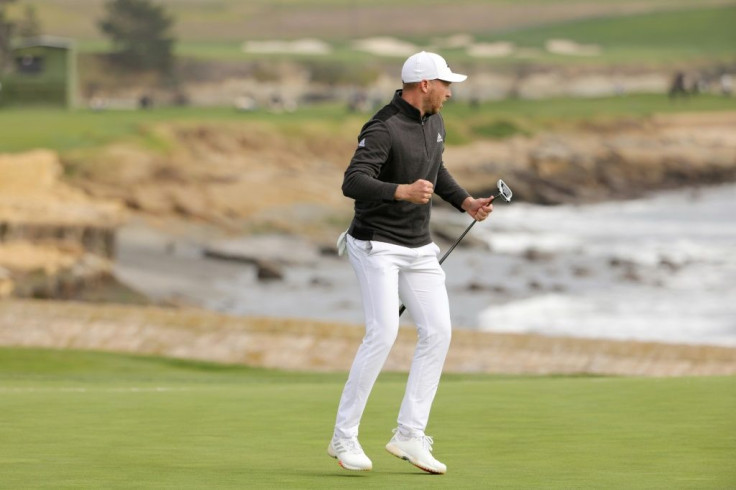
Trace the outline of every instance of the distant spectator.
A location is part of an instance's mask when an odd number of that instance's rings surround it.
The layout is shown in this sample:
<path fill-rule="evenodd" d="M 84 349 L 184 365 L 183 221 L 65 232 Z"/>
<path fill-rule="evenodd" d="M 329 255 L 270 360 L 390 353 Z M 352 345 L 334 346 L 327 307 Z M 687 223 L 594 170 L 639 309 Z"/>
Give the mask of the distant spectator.
<path fill-rule="evenodd" d="M 273 112 L 283 112 L 285 103 L 283 97 L 278 93 L 274 93 L 270 95 L 269 104 L 269 109 Z"/>
<path fill-rule="evenodd" d="M 685 80 L 685 74 L 679 70 L 675 75 L 671 84 L 669 92 L 669 98 L 673 99 L 679 96 L 688 97 L 689 93 L 686 87 Z"/>
<path fill-rule="evenodd" d="M 177 91 L 174 95 L 172 101 L 172 103 L 176 106 L 187 106 L 191 103 L 187 94 L 181 91 Z"/>
<path fill-rule="evenodd" d="M 89 104 L 89 108 L 94 111 L 97 112 L 105 110 L 107 107 L 106 101 L 102 97 L 95 96 L 90 99 Z"/>
<path fill-rule="evenodd" d="M 730 97 L 733 89 L 733 84 L 732 77 L 729 73 L 725 73 L 721 75 L 720 79 L 721 93 L 725 96 Z"/>
<path fill-rule="evenodd" d="M 349 97 L 348 104 L 348 108 L 349 112 L 365 112 L 369 110 L 369 103 L 368 98 L 365 93 L 360 91 L 356 91 Z"/>
<path fill-rule="evenodd" d="M 709 81 L 699 74 L 693 87 L 693 92 L 698 94 L 705 93 L 709 92 Z"/>
<path fill-rule="evenodd" d="M 281 94 L 277 93 L 273 93 L 270 98 L 269 105 L 271 112 L 277 113 L 288 112 L 292 112 L 296 111 L 298 107 L 296 102 L 293 100 L 284 98 Z"/>
<path fill-rule="evenodd" d="M 152 98 L 148 95 L 143 94 L 139 99 L 139 108 L 142 109 L 146 110 L 151 108 L 153 104 L 153 102 Z"/>
<path fill-rule="evenodd" d="M 238 111 L 244 111 L 242 112 L 252 111 L 257 109 L 257 104 L 255 99 L 249 95 L 242 95 L 237 97 L 235 101 L 235 109 Z"/>

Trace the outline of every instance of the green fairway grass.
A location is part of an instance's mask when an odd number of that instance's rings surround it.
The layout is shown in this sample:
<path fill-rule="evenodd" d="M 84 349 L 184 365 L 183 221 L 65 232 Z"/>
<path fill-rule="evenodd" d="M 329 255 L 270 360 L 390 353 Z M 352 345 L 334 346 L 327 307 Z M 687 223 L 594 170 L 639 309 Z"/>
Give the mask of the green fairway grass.
<path fill-rule="evenodd" d="M 390 437 L 407 375 L 387 372 L 379 378 L 361 426 L 361 442 L 375 464 L 372 473 L 347 473 L 325 454 L 345 374 L 290 373 L 163 359 L 85 352 L 12 349 L 0 348 L 0 488 L 345 488 L 511 488 L 712 489 L 736 487 L 736 377 L 665 378 L 445 376 L 439 390 L 428 432 L 435 437 L 435 455 L 449 466 L 447 476 L 428 475 L 386 453 L 383 446 Z"/>
<path fill-rule="evenodd" d="M 695 8 L 686 5 L 680 10 L 624 15 L 613 15 L 553 23 L 540 21 L 539 25 L 516 27 L 504 31 L 470 32 L 478 42 L 508 41 L 521 48 L 536 48 L 540 50 L 534 57 L 537 61 L 553 64 L 603 64 L 608 63 L 631 64 L 644 63 L 660 66 L 679 61 L 705 60 L 731 62 L 736 54 L 736 31 L 732 28 L 736 20 L 736 9 L 733 5 Z M 249 54 L 243 51 L 242 43 L 249 38 L 241 33 L 234 39 L 221 37 L 216 26 L 229 26 L 232 21 L 223 10 L 204 33 L 198 33 L 196 28 L 184 33 L 177 44 L 176 51 L 179 56 L 213 60 L 238 60 L 269 59 L 320 60 L 345 64 L 362 64 L 375 60 L 377 56 L 355 50 L 349 42 L 332 38 L 329 32 L 323 38 L 334 50 L 327 55 Z M 595 44 L 602 48 L 601 54 L 593 57 L 557 55 L 545 52 L 545 43 L 551 39 L 568 39 L 583 44 Z M 518 57 L 478 58 L 468 55 L 464 48 L 445 48 L 442 53 L 459 63 L 501 65 L 520 62 Z M 110 49 L 109 44 L 96 39 L 82 39 L 79 44 L 81 52 L 104 52 Z M 410 36 L 405 39 L 424 47 L 433 45 L 434 32 L 426 36 Z M 313 4 L 311 8 L 321 7 Z"/>
<path fill-rule="evenodd" d="M 736 20 L 736 6 L 731 5 L 715 8 L 688 9 L 623 16 L 614 16 L 566 22 L 520 29 L 484 37 L 488 41 L 510 41 L 521 47 L 543 48 L 549 39 L 569 39 L 582 44 L 595 44 L 602 47 L 603 51 L 600 57 L 586 58 L 591 62 L 633 62 L 642 61 L 664 63 L 688 59 L 732 59 L 736 54 L 736 31 L 733 27 Z M 558 61 L 565 57 L 557 56 Z"/>
<path fill-rule="evenodd" d="M 46 148 L 59 151 L 96 147 L 116 141 L 134 141 L 152 149 L 166 149 L 167 141 L 155 133 L 154 126 L 160 123 L 195 124 L 231 124 L 235 123 L 256 124 L 267 129 L 288 133 L 297 133 L 304 130 L 307 124 L 313 129 L 325 124 L 331 132 L 351 118 L 360 129 L 360 120 L 366 116 L 348 114 L 343 106 L 323 105 L 287 114 L 277 114 L 267 111 L 244 113 L 225 107 L 202 108 L 194 107 L 185 108 L 169 107 L 146 111 L 132 110 L 114 110 L 98 112 L 83 109 L 70 111 L 56 108 L 10 108 L 0 110 L 0 152 L 16 152 L 39 148 Z"/>
<path fill-rule="evenodd" d="M 263 110 L 243 114 L 230 108 L 167 107 L 147 111 L 115 110 L 96 112 L 82 109 L 73 111 L 51 108 L 7 108 L 0 110 L 0 152 L 17 152 L 40 148 L 62 151 L 103 146 L 114 141 L 135 141 L 150 149 L 167 150 L 169 142 L 152 128 L 159 123 L 206 124 L 253 124 L 285 134 L 298 134 L 306 129 L 353 139 L 369 114 L 349 113 L 342 104 L 323 104 L 304 107 L 293 113 L 278 114 Z M 487 102 L 474 107 L 459 101 L 449 102 L 442 113 L 452 131 L 448 135 L 448 144 L 460 144 L 486 137 L 501 137 L 520 132 L 533 132 L 541 127 L 585 121 L 626 117 L 643 117 L 661 113 L 736 110 L 736 97 L 730 98 L 704 94 L 674 103 L 664 95 L 633 94 L 619 97 L 587 98 L 555 98 L 540 100 L 512 99 Z M 384 102 L 389 102 L 391 94 L 387 94 Z"/>
<path fill-rule="evenodd" d="M 349 40 L 375 36 L 392 36 L 426 47 L 435 46 L 437 37 L 462 33 L 472 35 L 478 42 L 509 41 L 521 48 L 533 48 L 539 50 L 532 59 L 547 64 L 584 65 L 609 63 L 666 67 L 672 63 L 705 61 L 732 63 L 734 58 L 736 9 L 733 3 L 697 0 L 680 0 L 673 6 L 654 0 L 639 2 L 639 8 L 632 10 L 618 0 L 591 1 L 587 0 L 464 0 L 455 2 L 459 10 L 469 9 L 467 15 L 477 17 L 478 8 L 487 8 L 487 17 L 504 16 L 503 6 L 528 7 L 530 15 L 511 15 L 502 23 L 465 22 L 450 18 L 438 23 L 432 5 L 443 7 L 443 2 L 411 0 L 377 0 L 364 5 L 343 0 L 251 0 L 244 2 L 237 0 L 162 0 L 161 5 L 174 17 L 175 52 L 180 57 L 225 61 L 265 59 L 320 60 L 347 65 L 362 65 L 378 58 L 389 59 L 393 57 L 371 55 L 354 50 Z M 35 8 L 44 33 L 74 38 L 81 53 L 109 52 L 113 45 L 100 31 L 97 24 L 104 14 L 102 0 L 24 0 L 8 7 L 10 18 L 21 18 L 26 4 Z M 248 54 L 241 47 L 247 40 L 316 38 L 329 44 L 333 50 L 327 55 L 312 56 L 284 54 Z M 596 57 L 564 56 L 547 53 L 543 47 L 548 40 L 561 38 L 603 47 L 602 53 Z M 458 63 L 486 64 L 500 66 L 530 61 L 517 55 L 495 58 L 476 58 L 467 54 L 464 48 L 448 48 L 442 52 Z M 384 23 L 387 16 L 403 16 L 414 7 L 412 18 L 404 30 L 389 29 Z M 334 19 L 323 29 L 316 33 L 309 18 Z M 599 8 L 580 19 L 579 12 L 595 4 Z M 554 5 L 556 15 L 550 15 L 549 5 Z M 299 23 L 296 16 L 306 19 Z"/>

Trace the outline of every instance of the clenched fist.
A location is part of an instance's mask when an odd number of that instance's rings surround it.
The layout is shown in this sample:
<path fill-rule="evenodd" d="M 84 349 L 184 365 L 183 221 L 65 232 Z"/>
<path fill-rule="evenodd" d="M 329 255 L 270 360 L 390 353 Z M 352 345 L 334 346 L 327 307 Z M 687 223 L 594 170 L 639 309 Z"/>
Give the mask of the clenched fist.
<path fill-rule="evenodd" d="M 411 184 L 401 184 L 397 186 L 394 197 L 397 200 L 402 200 L 411 202 L 417 204 L 425 204 L 430 201 L 434 188 L 432 183 L 423 179 L 419 179 Z"/>

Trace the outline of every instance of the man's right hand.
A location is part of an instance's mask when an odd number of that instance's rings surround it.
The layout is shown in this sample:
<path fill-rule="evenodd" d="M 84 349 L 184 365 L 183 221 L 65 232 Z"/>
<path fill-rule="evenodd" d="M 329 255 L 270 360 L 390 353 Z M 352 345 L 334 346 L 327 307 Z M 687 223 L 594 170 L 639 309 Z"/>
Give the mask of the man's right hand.
<path fill-rule="evenodd" d="M 417 204 L 426 204 L 430 201 L 434 188 L 432 183 L 423 179 L 419 179 L 411 184 L 401 184 L 397 186 L 394 197 L 397 200 L 402 200 L 411 202 Z"/>

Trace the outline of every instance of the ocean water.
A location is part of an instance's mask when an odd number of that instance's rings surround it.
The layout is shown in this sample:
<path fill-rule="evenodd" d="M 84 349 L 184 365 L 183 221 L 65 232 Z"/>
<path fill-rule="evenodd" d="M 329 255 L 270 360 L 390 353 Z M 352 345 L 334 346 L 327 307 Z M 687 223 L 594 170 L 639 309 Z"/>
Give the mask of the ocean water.
<path fill-rule="evenodd" d="M 736 185 L 722 186 L 662 193 L 636 200 L 577 206 L 540 206 L 519 202 L 497 205 L 490 219 L 475 225 L 465 241 L 444 262 L 454 328 L 582 337 L 736 346 Z M 253 265 L 219 261 L 202 256 L 203 241 L 162 236 L 145 229 L 130 229 L 121 232 L 116 272 L 121 279 L 153 297 L 187 303 L 230 314 L 304 318 L 362 324 L 362 305 L 353 272 L 347 259 L 310 253 L 293 253 L 299 260 L 284 269 L 284 281 L 259 282 Z M 436 206 L 432 219 L 459 233 L 469 224 L 469 216 Z M 411 324 L 410 311 L 401 320 Z M 293 247 L 309 247 L 295 240 Z M 441 243 L 444 252 L 449 243 Z"/>
<path fill-rule="evenodd" d="M 549 254 L 552 269 L 547 279 L 558 278 L 561 286 L 490 304 L 479 312 L 477 327 L 484 330 L 512 332 L 534 332 L 543 334 L 736 346 L 736 218 L 735 211 L 736 187 L 729 185 L 699 190 L 668 192 L 640 200 L 583 206 L 536 207 L 520 203 L 499 211 L 495 216 L 495 228 L 482 229 L 483 237 L 496 252 L 517 256 L 536 248 L 542 255 Z"/>

